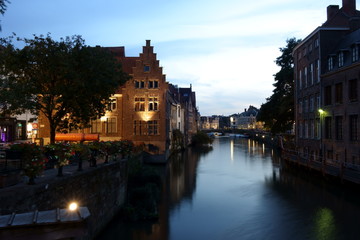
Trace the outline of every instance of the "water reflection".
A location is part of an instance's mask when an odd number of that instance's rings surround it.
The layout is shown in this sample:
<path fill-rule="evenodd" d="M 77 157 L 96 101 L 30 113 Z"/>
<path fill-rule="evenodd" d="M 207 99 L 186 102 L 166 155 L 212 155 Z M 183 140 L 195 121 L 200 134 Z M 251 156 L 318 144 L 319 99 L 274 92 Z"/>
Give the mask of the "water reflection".
<path fill-rule="evenodd" d="M 160 217 L 157 222 L 149 223 L 125 223 L 115 220 L 99 239 L 137 239 L 146 240 L 159 239 L 163 240 L 192 239 L 225 239 L 229 240 L 244 239 L 358 239 L 358 229 L 357 224 L 360 220 L 359 194 L 355 193 L 353 188 L 347 188 L 341 185 L 331 184 L 307 172 L 294 170 L 285 166 L 276 151 L 250 139 L 216 139 L 213 145 L 213 149 L 189 150 L 173 157 L 167 166 L 158 167 L 159 172 L 163 173 L 164 182 L 162 199 L 159 209 Z"/>

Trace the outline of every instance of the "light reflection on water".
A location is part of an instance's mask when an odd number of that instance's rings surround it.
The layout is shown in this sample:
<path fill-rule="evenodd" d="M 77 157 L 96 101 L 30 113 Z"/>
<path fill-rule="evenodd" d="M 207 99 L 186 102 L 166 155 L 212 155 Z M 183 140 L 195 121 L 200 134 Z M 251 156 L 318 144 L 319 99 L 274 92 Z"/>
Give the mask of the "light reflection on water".
<path fill-rule="evenodd" d="M 199 150 L 190 150 L 181 155 L 175 156 L 166 168 L 157 166 L 159 170 L 167 173 L 163 175 L 166 182 L 164 187 L 163 198 L 159 208 L 160 217 L 158 222 L 152 223 L 125 223 L 115 219 L 98 239 L 139 239 L 143 240 L 162 239 L 166 240 L 199 239 L 215 240 L 226 239 L 230 240 L 245 239 L 358 239 L 360 230 L 357 225 L 360 219 L 359 195 L 354 192 L 359 190 L 347 189 L 340 185 L 327 183 L 307 173 L 287 169 L 281 166 L 281 161 L 275 151 L 249 139 L 235 139 L 223 138 L 215 140 L 212 150 L 203 151 Z"/>

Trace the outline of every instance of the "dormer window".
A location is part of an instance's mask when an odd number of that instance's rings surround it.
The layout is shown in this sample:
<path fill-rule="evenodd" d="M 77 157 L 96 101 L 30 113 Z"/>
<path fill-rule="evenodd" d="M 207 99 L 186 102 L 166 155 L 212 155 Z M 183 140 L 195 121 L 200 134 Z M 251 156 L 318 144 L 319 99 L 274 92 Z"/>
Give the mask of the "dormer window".
<path fill-rule="evenodd" d="M 342 50 L 340 53 L 339 51 L 338 58 L 338 67 L 343 67 L 344 65 L 344 53 Z"/>
<path fill-rule="evenodd" d="M 359 60 L 359 44 L 358 46 L 357 44 L 353 46 L 352 49 L 352 62 L 355 62 Z"/>

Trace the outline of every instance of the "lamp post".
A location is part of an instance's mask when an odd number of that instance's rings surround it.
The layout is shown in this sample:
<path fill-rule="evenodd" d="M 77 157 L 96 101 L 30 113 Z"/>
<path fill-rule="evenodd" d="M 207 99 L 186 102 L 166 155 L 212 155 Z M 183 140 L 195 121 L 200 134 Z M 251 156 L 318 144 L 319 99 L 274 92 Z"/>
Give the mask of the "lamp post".
<path fill-rule="evenodd" d="M 322 131 L 323 126 L 322 125 L 323 119 L 322 119 L 325 112 L 323 109 L 319 108 L 318 111 L 320 115 L 320 125 L 319 123 L 320 127 L 320 151 L 319 155 L 321 159 L 321 161 L 323 164 L 324 167 L 323 151 L 322 143 L 323 135 L 323 129 Z"/>

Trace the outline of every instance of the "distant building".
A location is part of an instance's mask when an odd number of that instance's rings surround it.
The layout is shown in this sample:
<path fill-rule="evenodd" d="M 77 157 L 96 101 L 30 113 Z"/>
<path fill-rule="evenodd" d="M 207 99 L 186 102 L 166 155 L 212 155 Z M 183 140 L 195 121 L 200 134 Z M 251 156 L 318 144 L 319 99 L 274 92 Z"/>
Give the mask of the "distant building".
<path fill-rule="evenodd" d="M 207 130 L 211 130 L 211 129 L 215 130 L 222 129 L 226 129 L 230 128 L 230 117 L 213 115 L 214 116 L 201 116 L 200 119 L 200 129 Z"/>
<path fill-rule="evenodd" d="M 250 105 L 248 109 L 245 109 L 243 113 L 238 114 L 234 114 L 230 116 L 230 125 L 232 129 L 261 129 L 263 128 L 263 124 L 261 122 L 257 122 L 256 118 L 260 110 L 255 107 Z"/>
<path fill-rule="evenodd" d="M 343 6 L 331 5 L 327 8 L 327 21 L 307 36 L 293 51 L 294 63 L 295 95 L 296 147 L 301 155 L 314 161 L 323 161 L 337 165 L 346 164 L 360 165 L 359 120 L 360 106 L 359 102 L 360 66 L 359 56 L 360 42 L 360 12 L 356 10 L 356 0 L 343 0 Z"/>

